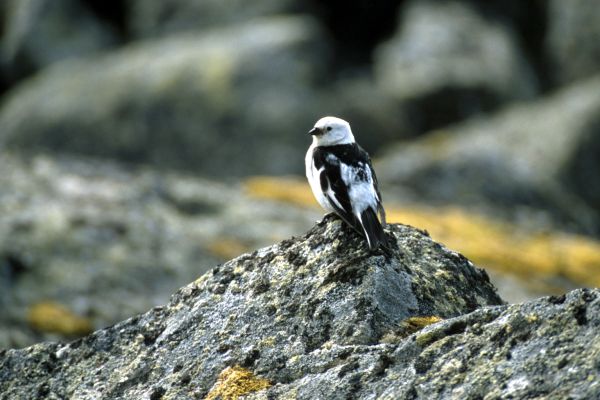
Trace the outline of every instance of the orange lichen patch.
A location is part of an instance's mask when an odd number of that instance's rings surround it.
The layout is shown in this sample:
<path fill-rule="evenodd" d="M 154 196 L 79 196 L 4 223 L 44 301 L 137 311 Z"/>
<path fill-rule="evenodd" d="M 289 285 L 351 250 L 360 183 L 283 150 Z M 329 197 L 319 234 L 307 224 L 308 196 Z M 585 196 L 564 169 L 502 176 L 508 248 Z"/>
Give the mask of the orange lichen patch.
<path fill-rule="evenodd" d="M 204 399 L 207 400 L 214 400 L 218 399 L 225 400 L 235 400 L 244 395 L 253 392 L 268 388 L 272 385 L 267 379 L 256 377 L 253 373 L 248 370 L 238 366 L 229 367 L 222 371 L 213 387 Z"/>
<path fill-rule="evenodd" d="M 387 203 L 386 208 L 388 222 L 408 224 L 428 231 L 435 240 L 444 243 L 447 247 L 459 251 L 479 265 L 502 272 L 514 274 L 533 283 L 541 278 L 563 277 L 582 285 L 600 287 L 600 242 L 583 236 L 549 232 L 541 233 L 530 233 L 510 224 L 505 223 L 456 207 L 429 208 L 425 207 L 395 207 Z M 258 198 L 277 200 L 306 207 L 317 206 L 307 183 L 299 179 L 259 177 L 249 179 L 244 186 L 248 194 Z"/>
<path fill-rule="evenodd" d="M 89 319 L 75 315 L 70 309 L 58 303 L 50 301 L 45 301 L 34 305 L 28 310 L 27 319 L 31 327 L 36 330 L 43 332 L 56 333 L 66 336 L 82 336 L 91 333 L 93 329 L 92 324 Z"/>
<path fill-rule="evenodd" d="M 249 246 L 246 245 L 239 240 L 223 238 L 209 243 L 207 246 L 207 249 L 211 254 L 224 260 L 228 260 L 232 258 L 236 257 L 250 250 Z"/>
<path fill-rule="evenodd" d="M 248 178 L 244 183 L 244 188 L 249 195 L 255 197 L 280 201 L 300 206 L 316 206 L 318 205 L 311 192 L 306 181 L 295 178 L 281 178 L 261 176 Z"/>

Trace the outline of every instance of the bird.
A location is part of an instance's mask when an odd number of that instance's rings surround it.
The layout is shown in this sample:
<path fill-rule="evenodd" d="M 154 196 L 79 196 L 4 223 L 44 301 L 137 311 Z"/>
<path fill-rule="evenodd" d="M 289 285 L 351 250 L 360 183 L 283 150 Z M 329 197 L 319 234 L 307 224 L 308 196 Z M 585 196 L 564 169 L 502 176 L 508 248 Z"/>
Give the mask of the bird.
<path fill-rule="evenodd" d="M 315 198 L 322 208 L 329 212 L 335 213 L 347 224 L 365 238 L 371 252 L 380 248 L 384 251 L 389 250 L 383 227 L 386 225 L 385 214 L 376 176 L 368 153 L 357 144 L 353 135 L 350 125 L 347 121 L 336 117 L 327 116 L 318 120 L 308 133 L 312 136 L 312 143 L 308 149 L 305 159 L 306 176 Z"/>

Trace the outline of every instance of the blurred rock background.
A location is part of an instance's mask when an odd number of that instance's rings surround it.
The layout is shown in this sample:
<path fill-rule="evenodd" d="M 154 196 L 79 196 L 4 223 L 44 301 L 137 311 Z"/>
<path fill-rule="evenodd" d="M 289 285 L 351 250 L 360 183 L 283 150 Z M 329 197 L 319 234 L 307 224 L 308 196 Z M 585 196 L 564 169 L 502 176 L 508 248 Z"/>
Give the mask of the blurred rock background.
<path fill-rule="evenodd" d="M 4 0 L 0 5 L 0 341 L 0 348 L 24 346 L 43 339 L 66 339 L 115 322 L 166 301 L 169 294 L 219 262 L 307 230 L 320 215 L 303 180 L 303 156 L 311 140 L 306 133 L 320 116 L 336 115 L 349 120 L 360 143 L 372 154 L 392 221 L 413 224 L 487 268 L 505 300 L 518 301 L 582 286 L 600 285 L 600 0 L 500 1 L 343 1 L 135 0 Z"/>

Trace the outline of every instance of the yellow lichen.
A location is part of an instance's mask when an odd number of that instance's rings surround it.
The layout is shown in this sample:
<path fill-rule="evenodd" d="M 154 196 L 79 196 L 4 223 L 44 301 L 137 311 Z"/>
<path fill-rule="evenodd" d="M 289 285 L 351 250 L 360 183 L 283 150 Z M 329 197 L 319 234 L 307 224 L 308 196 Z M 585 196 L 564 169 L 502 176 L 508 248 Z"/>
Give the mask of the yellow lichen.
<path fill-rule="evenodd" d="M 532 323 L 537 321 L 538 320 L 538 316 L 537 315 L 532 313 L 533 314 L 528 314 L 526 317 L 527 322 Z"/>
<path fill-rule="evenodd" d="M 425 207 L 396 207 L 387 202 L 386 207 L 388 221 L 410 225 L 427 230 L 435 240 L 444 243 L 447 247 L 459 251 L 479 265 L 504 273 L 517 275 L 530 285 L 544 291 L 553 291 L 554 287 L 550 283 L 554 277 L 565 277 L 583 286 L 600 287 L 600 242 L 584 236 L 549 232 L 536 233 L 528 232 L 513 225 L 495 220 L 458 207 L 429 208 Z M 306 183 L 299 179 L 262 177 L 249 178 L 245 183 L 245 189 L 249 195 L 259 198 L 281 201 L 300 206 L 309 207 L 318 206 Z"/>
<path fill-rule="evenodd" d="M 253 392 L 265 389 L 272 385 L 267 379 L 257 377 L 247 369 L 237 366 L 227 368 L 221 372 L 215 384 L 205 398 L 205 400 L 235 400 L 244 395 Z"/>
<path fill-rule="evenodd" d="M 257 177 L 251 177 L 244 182 L 244 187 L 247 193 L 253 197 L 270 199 L 284 202 L 300 206 L 317 206 L 316 201 L 308 188 L 308 184 L 292 178 L 277 178 L 262 176 Z"/>
<path fill-rule="evenodd" d="M 209 243 L 207 247 L 208 251 L 215 256 L 220 258 L 226 260 L 236 257 L 248 251 L 249 247 L 240 241 L 235 239 L 220 238 L 220 239 Z"/>
<path fill-rule="evenodd" d="M 269 336 L 261 341 L 260 344 L 263 347 L 270 347 L 274 346 L 276 342 L 276 338 L 273 336 Z"/>
<path fill-rule="evenodd" d="M 89 319 L 75 315 L 72 311 L 63 305 L 52 301 L 45 301 L 34 305 L 28 310 L 27 319 L 32 328 L 39 331 L 44 332 L 56 333 L 67 336 L 81 336 L 92 332 L 93 328 L 92 324 Z"/>
<path fill-rule="evenodd" d="M 205 284 L 205 282 L 209 280 L 209 274 L 203 274 L 194 281 L 193 283 L 196 288 L 198 288 Z"/>
<path fill-rule="evenodd" d="M 420 330 L 429 325 L 442 321 L 443 319 L 437 316 L 419 316 L 408 318 L 400 322 L 399 326 L 396 327 L 382 336 L 380 340 L 381 343 L 398 343 L 402 339 Z"/>
<path fill-rule="evenodd" d="M 413 328 L 415 331 L 423 328 L 429 325 L 442 321 L 442 318 L 435 316 L 419 316 L 415 317 L 411 317 L 406 319 L 402 321 L 402 325 Z"/>

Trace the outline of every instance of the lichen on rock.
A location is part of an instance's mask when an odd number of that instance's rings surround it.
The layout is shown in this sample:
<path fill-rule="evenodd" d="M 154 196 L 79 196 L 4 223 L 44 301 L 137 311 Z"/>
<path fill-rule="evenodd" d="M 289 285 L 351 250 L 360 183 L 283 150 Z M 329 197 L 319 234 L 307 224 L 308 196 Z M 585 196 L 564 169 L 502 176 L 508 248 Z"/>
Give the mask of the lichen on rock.
<path fill-rule="evenodd" d="M 232 390 L 248 399 L 269 398 L 438 398 L 462 393 L 467 397 L 483 397 L 489 390 L 489 381 L 499 382 L 492 398 L 502 398 L 511 393 L 542 396 L 559 391 L 580 399 L 596 390 L 593 383 L 581 384 L 596 372 L 598 352 L 574 351 L 585 346 L 590 349 L 600 348 L 597 330 L 600 301 L 600 292 L 579 290 L 563 298 L 545 299 L 521 305 L 504 305 L 484 272 L 459 255 L 431 240 L 424 232 L 402 225 L 389 225 L 388 233 L 395 241 L 392 256 L 369 252 L 362 238 L 335 217 L 327 216 L 305 235 L 239 257 L 217 267 L 173 295 L 170 303 L 68 344 L 46 343 L 24 349 L 0 351 L 0 393 L 8 398 L 43 393 L 45 397 L 93 399 L 225 397 L 225 390 Z M 403 332 L 388 340 L 403 324 L 422 316 L 438 316 L 442 321 L 432 318 L 420 320 L 425 327 L 412 334 Z M 541 386 L 529 384 L 547 375 L 554 377 Z M 560 373 L 568 364 L 570 373 Z"/>
<path fill-rule="evenodd" d="M 225 400 L 235 400 L 244 395 L 270 387 L 271 385 L 268 380 L 257 377 L 248 370 L 238 366 L 228 367 L 220 373 L 217 381 L 214 386 L 205 398 L 205 400 L 214 400 L 218 399 Z"/>

